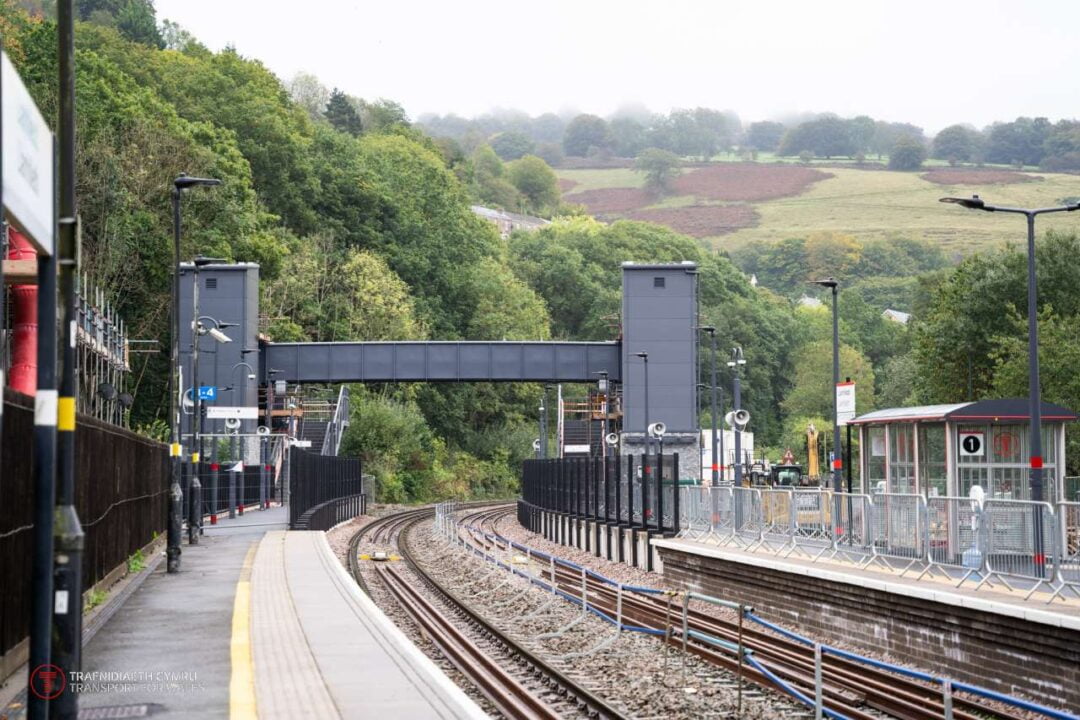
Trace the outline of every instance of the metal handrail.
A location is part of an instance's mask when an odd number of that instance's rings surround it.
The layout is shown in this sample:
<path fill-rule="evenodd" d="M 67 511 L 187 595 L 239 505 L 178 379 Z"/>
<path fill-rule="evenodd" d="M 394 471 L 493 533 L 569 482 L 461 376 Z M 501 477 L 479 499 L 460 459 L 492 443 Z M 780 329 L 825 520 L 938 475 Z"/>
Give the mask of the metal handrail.
<path fill-rule="evenodd" d="M 350 412 L 348 386 L 342 384 L 340 388 L 336 405 L 333 416 L 327 425 L 321 450 L 322 455 L 334 456 L 338 454 L 342 437 L 349 424 L 349 418 Z"/>

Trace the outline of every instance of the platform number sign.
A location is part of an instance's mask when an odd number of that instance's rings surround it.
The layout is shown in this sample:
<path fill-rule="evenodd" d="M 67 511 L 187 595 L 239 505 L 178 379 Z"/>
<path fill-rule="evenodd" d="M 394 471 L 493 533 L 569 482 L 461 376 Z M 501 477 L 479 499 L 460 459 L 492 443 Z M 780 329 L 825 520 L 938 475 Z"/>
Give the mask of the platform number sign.
<path fill-rule="evenodd" d="M 983 431 L 959 431 L 959 455 L 965 457 L 985 456 L 985 440 Z"/>

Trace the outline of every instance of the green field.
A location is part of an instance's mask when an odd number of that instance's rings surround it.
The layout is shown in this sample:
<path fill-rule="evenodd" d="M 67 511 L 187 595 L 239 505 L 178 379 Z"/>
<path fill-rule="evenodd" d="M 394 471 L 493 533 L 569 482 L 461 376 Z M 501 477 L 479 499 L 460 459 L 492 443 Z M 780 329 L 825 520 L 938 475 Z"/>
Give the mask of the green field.
<path fill-rule="evenodd" d="M 760 217 L 757 226 L 704 240 L 719 249 L 733 249 L 749 243 L 828 232 L 848 234 L 860 239 L 879 238 L 899 235 L 936 241 L 954 257 L 1010 241 L 1022 241 L 1025 236 L 1025 225 L 1019 217 L 970 211 L 939 203 L 938 198 L 949 195 L 969 196 L 976 193 L 993 203 L 1006 205 L 1043 206 L 1060 203 L 1063 198 L 1080 196 L 1080 176 L 1049 173 L 1025 173 L 1043 179 L 1030 182 L 976 186 L 972 185 L 941 186 L 923 179 L 916 173 L 829 167 L 821 169 L 835 176 L 815 183 L 800 195 L 750 203 Z M 579 183 L 568 194 L 594 189 L 642 186 L 642 176 L 630 169 L 558 170 L 558 176 Z M 1080 217 L 1062 214 L 1039 218 L 1039 229 L 1060 228 L 1080 229 Z M 692 204 L 691 196 L 671 196 L 650 207 L 676 207 Z"/>

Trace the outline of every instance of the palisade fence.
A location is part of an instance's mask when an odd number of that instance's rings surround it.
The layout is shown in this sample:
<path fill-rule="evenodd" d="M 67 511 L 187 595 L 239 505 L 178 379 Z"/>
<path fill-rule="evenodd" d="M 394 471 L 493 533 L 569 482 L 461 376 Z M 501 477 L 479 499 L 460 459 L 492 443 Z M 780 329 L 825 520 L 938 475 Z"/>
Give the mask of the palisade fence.
<path fill-rule="evenodd" d="M 540 528 L 539 511 L 555 512 L 574 518 L 667 534 L 678 533 L 677 519 L 682 513 L 680 508 L 681 494 L 674 492 L 679 474 L 678 455 L 653 455 L 524 460 L 522 474 L 522 501 L 519 505 L 519 518 L 523 525 L 535 531 Z"/>
<path fill-rule="evenodd" d="M 289 484 L 289 506 L 290 528 L 296 530 L 327 530 L 335 525 L 365 513 L 367 500 L 359 458 L 328 456 L 308 452 L 294 447 L 290 451 Z"/>
<path fill-rule="evenodd" d="M 169 486 L 168 447 L 124 429 L 80 414 L 76 430 L 76 506 L 86 538 L 83 565 L 83 589 L 89 589 L 165 531 Z M 18 653 L 13 651 L 29 633 L 34 493 L 32 458 L 34 417 L 34 399 L 5 389 L 5 399 L 0 480 L 0 678 Z"/>
<path fill-rule="evenodd" d="M 1048 592 L 1047 603 L 1070 592 L 1080 598 L 1080 502 L 1041 502 L 987 498 L 979 501 L 963 497 L 928 497 L 918 494 L 877 493 L 869 495 L 838 492 L 822 489 L 751 488 L 694 486 L 680 488 L 680 537 L 777 555 L 848 561 L 860 567 L 874 566 L 918 577 L 936 576 L 953 580 L 958 587 L 970 582 L 977 588 L 999 584 L 1011 589 Z"/>

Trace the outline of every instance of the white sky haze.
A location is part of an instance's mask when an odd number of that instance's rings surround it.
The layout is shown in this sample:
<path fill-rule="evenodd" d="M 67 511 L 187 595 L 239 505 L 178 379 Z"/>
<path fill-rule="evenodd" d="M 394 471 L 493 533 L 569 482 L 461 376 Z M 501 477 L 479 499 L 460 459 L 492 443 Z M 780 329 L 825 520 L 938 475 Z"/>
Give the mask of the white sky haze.
<path fill-rule="evenodd" d="M 660 2 L 597 0 L 526 2 L 519 0 L 402 1 L 306 0 L 156 0 L 159 19 L 174 20 L 216 51 L 231 43 L 244 56 L 259 59 L 284 80 L 301 70 L 316 74 L 324 84 L 364 98 L 386 97 L 401 102 L 413 118 L 428 111 L 473 116 L 497 107 L 521 109 L 533 115 L 570 108 L 606 115 L 625 102 L 641 102 L 654 111 L 700 106 L 735 110 L 746 122 L 800 111 L 825 111 L 916 123 L 931 132 L 958 121 L 980 126 L 1021 116 L 1080 117 L 1080 41 L 1080 3 L 1076 0 L 908 0 L 899 3 L 876 0 L 664 0 Z"/>

